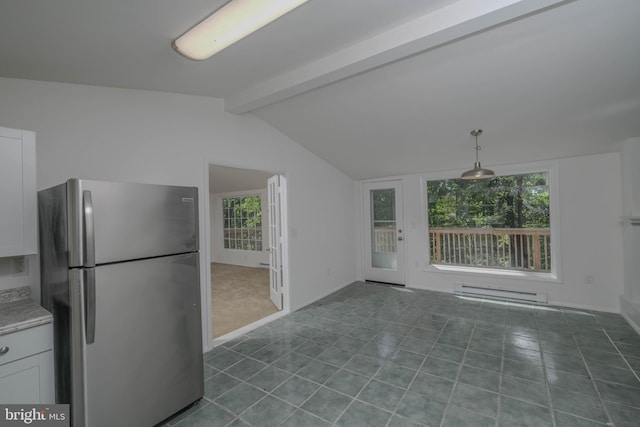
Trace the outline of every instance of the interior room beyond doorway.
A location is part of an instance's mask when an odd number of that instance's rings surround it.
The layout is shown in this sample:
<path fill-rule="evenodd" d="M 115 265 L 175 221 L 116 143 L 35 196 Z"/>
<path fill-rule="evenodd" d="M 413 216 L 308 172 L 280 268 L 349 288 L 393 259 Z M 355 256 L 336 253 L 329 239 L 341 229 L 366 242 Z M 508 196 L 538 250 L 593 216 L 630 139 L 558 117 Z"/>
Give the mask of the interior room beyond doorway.
<path fill-rule="evenodd" d="M 265 268 L 257 268 L 217 263 L 213 262 L 211 266 L 211 300 L 213 317 L 212 322 L 213 337 L 217 338 L 277 312 L 277 308 L 270 299 L 269 292 L 269 271 Z"/>
<path fill-rule="evenodd" d="M 269 181 L 273 173 L 214 165 L 209 165 L 209 184 L 211 296 L 211 336 L 215 339 L 260 320 L 279 311 L 271 296 L 270 265 L 273 261 L 270 255 L 270 208 L 269 201 L 272 197 L 268 191 Z"/>

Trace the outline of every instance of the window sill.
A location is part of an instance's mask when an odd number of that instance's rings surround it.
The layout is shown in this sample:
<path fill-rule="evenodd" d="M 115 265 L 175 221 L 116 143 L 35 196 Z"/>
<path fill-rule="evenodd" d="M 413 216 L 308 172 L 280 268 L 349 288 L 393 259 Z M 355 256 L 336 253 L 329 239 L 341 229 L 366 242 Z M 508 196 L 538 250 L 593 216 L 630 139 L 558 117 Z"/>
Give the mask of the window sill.
<path fill-rule="evenodd" d="M 517 279 L 556 283 L 560 283 L 561 281 L 556 274 L 552 273 L 531 272 L 510 270 L 505 270 L 481 268 L 460 266 L 444 265 L 429 265 L 423 270 L 426 272 L 449 273 L 463 274 L 476 276 L 489 277 L 495 277 Z"/>

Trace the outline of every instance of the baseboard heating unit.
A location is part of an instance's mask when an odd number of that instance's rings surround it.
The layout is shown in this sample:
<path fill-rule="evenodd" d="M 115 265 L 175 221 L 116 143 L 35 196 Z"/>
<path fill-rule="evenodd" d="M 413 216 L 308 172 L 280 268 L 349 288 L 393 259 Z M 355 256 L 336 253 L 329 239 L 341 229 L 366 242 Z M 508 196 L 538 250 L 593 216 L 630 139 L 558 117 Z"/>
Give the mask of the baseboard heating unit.
<path fill-rule="evenodd" d="M 527 302 L 539 304 L 545 304 L 548 302 L 546 293 L 542 292 L 537 292 L 514 290 L 502 289 L 485 286 L 481 286 L 464 284 L 454 284 L 454 293 L 458 295 L 480 298 L 496 299 L 521 302 Z"/>

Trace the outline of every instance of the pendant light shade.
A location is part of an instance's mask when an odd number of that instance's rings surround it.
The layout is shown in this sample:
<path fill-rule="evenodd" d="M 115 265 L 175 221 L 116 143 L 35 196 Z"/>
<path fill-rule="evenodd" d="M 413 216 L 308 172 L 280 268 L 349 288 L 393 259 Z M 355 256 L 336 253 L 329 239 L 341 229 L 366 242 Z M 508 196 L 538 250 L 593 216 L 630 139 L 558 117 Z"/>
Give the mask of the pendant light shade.
<path fill-rule="evenodd" d="M 481 148 L 478 144 L 478 136 L 482 134 L 482 129 L 475 129 L 471 131 L 471 135 L 475 137 L 476 163 L 475 161 L 473 169 L 469 170 L 465 172 L 461 175 L 461 179 L 484 179 L 491 178 L 495 176 L 495 172 L 491 170 L 482 168 L 480 163 L 478 159 L 478 152 Z"/>

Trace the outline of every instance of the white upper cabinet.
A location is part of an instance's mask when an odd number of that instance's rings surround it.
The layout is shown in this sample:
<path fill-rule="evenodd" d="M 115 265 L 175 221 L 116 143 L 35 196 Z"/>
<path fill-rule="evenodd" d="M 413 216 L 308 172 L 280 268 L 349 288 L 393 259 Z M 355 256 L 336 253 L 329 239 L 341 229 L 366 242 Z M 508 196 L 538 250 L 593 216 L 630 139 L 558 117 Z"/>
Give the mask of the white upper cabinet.
<path fill-rule="evenodd" d="M 6 257 L 33 254 L 37 253 L 37 207 L 35 133 L 33 132 L 0 127 L 0 257 Z"/>

